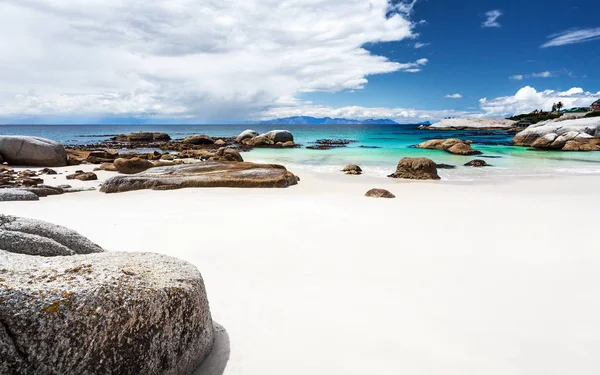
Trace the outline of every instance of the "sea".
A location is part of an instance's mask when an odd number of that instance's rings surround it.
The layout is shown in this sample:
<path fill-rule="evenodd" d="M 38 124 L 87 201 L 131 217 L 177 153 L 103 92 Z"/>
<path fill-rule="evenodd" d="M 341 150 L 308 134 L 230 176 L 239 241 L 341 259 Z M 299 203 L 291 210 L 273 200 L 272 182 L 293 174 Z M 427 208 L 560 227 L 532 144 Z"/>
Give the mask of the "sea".
<path fill-rule="evenodd" d="M 428 157 L 439 163 L 455 165 L 456 169 L 443 169 L 438 172 L 444 181 L 472 181 L 476 180 L 499 181 L 515 178 L 532 177 L 550 177 L 564 175 L 581 175 L 600 174 L 600 153 L 535 151 L 524 147 L 511 146 L 512 135 L 502 131 L 453 131 L 421 130 L 414 125 L 251 125 L 238 125 L 0 125 L 0 135 L 24 135 L 44 137 L 69 145 L 94 144 L 118 134 L 137 132 L 164 132 L 177 139 L 196 134 L 207 134 L 215 138 L 236 136 L 246 129 L 253 129 L 260 133 L 275 129 L 286 129 L 293 133 L 296 142 L 303 147 L 292 149 L 256 149 L 242 154 L 246 161 L 282 164 L 296 173 L 303 171 L 337 173 L 347 164 L 358 164 L 363 170 L 365 175 L 383 178 L 395 171 L 398 161 L 404 157 Z M 424 141 L 438 138 L 459 138 L 473 141 L 473 147 L 484 154 L 475 156 L 456 156 L 443 151 L 418 149 L 414 146 Z M 326 150 L 313 150 L 305 148 L 320 139 L 345 139 L 354 141 L 345 147 Z M 477 168 L 467 167 L 463 165 L 476 158 L 485 160 L 491 167 Z"/>

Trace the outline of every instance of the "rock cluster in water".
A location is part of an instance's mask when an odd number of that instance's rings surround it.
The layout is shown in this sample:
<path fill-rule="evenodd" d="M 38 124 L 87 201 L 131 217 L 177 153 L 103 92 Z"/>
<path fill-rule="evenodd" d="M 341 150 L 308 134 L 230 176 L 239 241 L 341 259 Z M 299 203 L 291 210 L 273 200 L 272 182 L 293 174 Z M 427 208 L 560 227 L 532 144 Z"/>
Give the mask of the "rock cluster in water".
<path fill-rule="evenodd" d="M 516 146 L 530 146 L 536 149 L 549 150 L 572 151 L 600 151 L 600 118 L 584 118 L 584 119 L 557 121 L 547 121 L 532 125 L 526 129 L 516 134 L 513 141 Z"/>
<path fill-rule="evenodd" d="M 416 146 L 417 148 L 428 149 L 443 150 L 452 154 L 459 155 L 474 155 L 481 154 L 481 152 L 473 149 L 470 141 L 464 141 L 460 139 L 456 138 L 451 138 L 449 139 L 435 139 L 424 142 Z"/>
<path fill-rule="evenodd" d="M 200 365 L 212 349 L 214 336 L 213 325 L 203 280 L 197 269 L 188 263 L 160 254 L 107 252 L 73 230 L 40 221 L 0 215 L 0 373 L 36 375 L 57 374 L 190 374 Z"/>

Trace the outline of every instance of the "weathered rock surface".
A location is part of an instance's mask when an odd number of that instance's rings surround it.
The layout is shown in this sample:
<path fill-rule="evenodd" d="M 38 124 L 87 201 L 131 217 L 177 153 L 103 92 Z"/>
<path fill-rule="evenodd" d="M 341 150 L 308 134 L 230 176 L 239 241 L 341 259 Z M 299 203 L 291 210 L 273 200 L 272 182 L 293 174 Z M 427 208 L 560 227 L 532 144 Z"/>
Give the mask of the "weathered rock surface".
<path fill-rule="evenodd" d="M 426 158 L 412 158 L 406 157 L 401 159 L 397 167 L 396 172 L 388 176 L 394 178 L 426 180 L 439 180 L 440 178 L 437 172 L 437 168 L 436 164 L 433 160 Z"/>
<path fill-rule="evenodd" d="M 153 167 L 153 163 L 149 161 L 135 157 L 134 158 L 128 159 L 120 158 L 115 160 L 113 164 L 116 170 L 121 173 L 126 174 L 134 174 L 142 172 L 148 169 Z"/>
<path fill-rule="evenodd" d="M 215 143 L 214 139 L 207 135 L 201 134 L 200 135 L 196 135 L 185 138 L 182 142 L 185 143 L 196 145 L 204 145 L 213 144 Z"/>
<path fill-rule="evenodd" d="M 123 142 L 142 142 L 163 141 L 167 141 L 171 139 L 171 138 L 168 134 L 164 133 L 140 132 L 135 132 L 137 133 L 122 134 L 112 138 L 112 140 Z"/>
<path fill-rule="evenodd" d="M 209 160 L 216 161 L 227 161 L 242 162 L 244 161 L 238 150 L 234 148 L 228 148 L 224 147 L 218 149 L 214 156 L 210 157 Z"/>
<path fill-rule="evenodd" d="M 485 167 L 490 166 L 486 161 L 479 159 L 475 159 L 465 164 L 465 166 L 476 167 Z"/>
<path fill-rule="evenodd" d="M 67 158 L 65 150 L 61 144 L 44 138 L 24 136 L 0 136 L 0 154 L 4 160 L 11 165 L 23 165 L 47 167 L 57 167 L 67 165 Z"/>
<path fill-rule="evenodd" d="M 110 374 L 191 374 L 202 362 L 211 351 L 214 337 L 213 325 L 203 280 L 197 269 L 188 263 L 159 254 L 127 253 L 109 253 L 92 244 L 95 252 L 87 255 L 53 256 L 36 252 L 51 243 L 69 250 L 66 240 L 89 241 L 68 229 L 47 224 L 31 223 L 25 219 L 9 218 L 13 230 L 1 230 L 30 242 L 29 231 L 34 231 L 38 242 L 24 245 L 31 255 L 6 251 L 6 243 L 0 243 L 0 373 L 9 375 Z M 91 250 L 85 247 L 72 251 Z"/>
<path fill-rule="evenodd" d="M 101 191 L 107 193 L 112 193 L 143 189 L 164 190 L 197 187 L 229 187 L 252 188 L 282 188 L 297 184 L 298 178 L 283 166 L 277 165 L 258 164 L 243 162 L 224 162 L 208 161 L 199 163 L 154 168 L 136 175 L 124 176 L 115 176 L 106 181 L 102 186 Z"/>
<path fill-rule="evenodd" d="M 3 250 L 14 253 L 45 256 L 63 256 L 79 254 L 87 254 L 103 252 L 103 249 L 78 233 L 70 229 L 57 225 L 37 220 L 4 215 L 0 215 L 0 250 Z"/>
<path fill-rule="evenodd" d="M 473 149 L 471 146 L 469 141 L 464 141 L 460 139 L 454 138 L 448 139 L 435 139 L 424 142 L 415 147 L 423 149 L 428 149 L 443 150 L 453 154 L 460 155 L 472 155 L 481 154 L 481 152 Z"/>
<path fill-rule="evenodd" d="M 571 151 L 600 151 L 600 118 L 583 118 L 578 119 L 559 121 L 553 120 L 541 122 L 530 126 L 526 129 L 516 134 L 513 141 L 516 146 L 530 146 L 537 149 Z"/>
<path fill-rule="evenodd" d="M 238 143 L 242 143 L 244 140 L 253 138 L 258 136 L 259 135 L 256 131 L 249 129 L 244 131 L 236 138 L 236 142 Z"/>
<path fill-rule="evenodd" d="M 35 201 L 39 200 L 39 196 L 29 191 L 23 189 L 15 188 L 2 188 L 0 191 L 0 202 L 15 201 Z"/>
<path fill-rule="evenodd" d="M 381 198 L 389 198 L 387 199 L 395 198 L 395 195 L 394 195 L 390 192 L 384 189 L 370 189 L 365 195 L 366 197 Z"/>
<path fill-rule="evenodd" d="M 362 169 L 357 165 L 347 165 L 342 171 L 350 175 L 358 175 L 362 174 Z"/>

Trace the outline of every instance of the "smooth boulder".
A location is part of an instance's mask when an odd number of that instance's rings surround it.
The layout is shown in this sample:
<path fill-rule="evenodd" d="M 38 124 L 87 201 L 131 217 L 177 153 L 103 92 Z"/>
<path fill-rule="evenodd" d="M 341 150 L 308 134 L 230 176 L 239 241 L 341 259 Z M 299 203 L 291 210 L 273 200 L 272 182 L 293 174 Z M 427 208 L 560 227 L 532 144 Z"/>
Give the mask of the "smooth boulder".
<path fill-rule="evenodd" d="M 600 151 L 600 117 L 593 117 L 591 118 L 572 119 L 563 121 L 557 120 L 550 120 L 531 125 L 526 129 L 516 134 L 512 142 L 517 146 L 530 146 L 536 149 L 545 150 L 578 151 Z"/>
<path fill-rule="evenodd" d="M 433 160 L 426 158 L 413 158 L 405 157 L 398 163 L 396 172 L 388 176 L 392 178 L 415 179 L 420 180 L 439 180 L 440 178 L 437 172 L 437 165 Z"/>
<path fill-rule="evenodd" d="M 22 165 L 46 167 L 58 167 L 67 165 L 67 157 L 65 149 L 60 143 L 43 138 L 26 136 L 0 136 L 0 154 L 5 162 L 11 165 Z"/>
<path fill-rule="evenodd" d="M 154 168 L 138 174 L 116 176 L 109 179 L 102 185 L 100 192 L 113 193 L 144 189 L 161 190 L 168 190 L 184 188 L 228 187 L 235 188 L 283 188 L 297 184 L 298 178 L 283 166 L 271 164 L 259 164 L 244 162 L 229 162 L 207 161 L 205 162 Z"/>
<path fill-rule="evenodd" d="M 267 132 L 265 135 L 268 139 L 275 143 L 279 143 L 279 142 L 283 143 L 291 141 L 293 142 L 294 140 L 292 133 L 286 130 L 274 130 Z"/>
<path fill-rule="evenodd" d="M 460 139 L 456 138 L 452 138 L 448 139 L 434 139 L 426 141 L 416 146 L 417 148 L 426 149 L 442 150 L 456 155 L 474 155 L 481 154 L 481 152 L 473 149 L 470 141 L 464 141 Z"/>
<path fill-rule="evenodd" d="M 134 174 L 142 172 L 148 169 L 153 167 L 153 163 L 147 160 L 134 157 L 135 158 L 128 159 L 120 158 L 115 160 L 113 164 L 115 169 L 119 172 L 125 174 Z"/>
<path fill-rule="evenodd" d="M 257 132 L 251 129 L 248 129 L 239 134 L 237 138 L 236 136 L 236 142 L 238 143 L 242 143 L 244 140 L 253 138 L 259 135 Z"/>
<path fill-rule="evenodd" d="M 341 171 L 344 172 L 350 175 L 358 175 L 362 174 L 362 169 L 357 165 L 348 165 Z"/>

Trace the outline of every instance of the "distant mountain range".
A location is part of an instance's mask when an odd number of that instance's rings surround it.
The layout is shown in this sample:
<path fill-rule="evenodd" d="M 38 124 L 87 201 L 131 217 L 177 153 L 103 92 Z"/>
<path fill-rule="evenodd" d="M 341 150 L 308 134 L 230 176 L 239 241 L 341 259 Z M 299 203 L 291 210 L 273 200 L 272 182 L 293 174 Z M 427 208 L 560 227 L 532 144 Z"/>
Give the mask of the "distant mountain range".
<path fill-rule="evenodd" d="M 273 125 L 300 125 L 304 124 L 309 125 L 339 125 L 346 124 L 369 125 L 401 125 L 398 123 L 389 119 L 374 119 L 360 120 L 344 118 L 332 118 L 328 117 L 322 118 L 318 118 L 306 116 L 296 116 L 292 117 L 282 118 L 260 122 L 260 124 Z M 413 124 L 416 125 L 430 125 L 429 120 L 428 122 Z"/>

